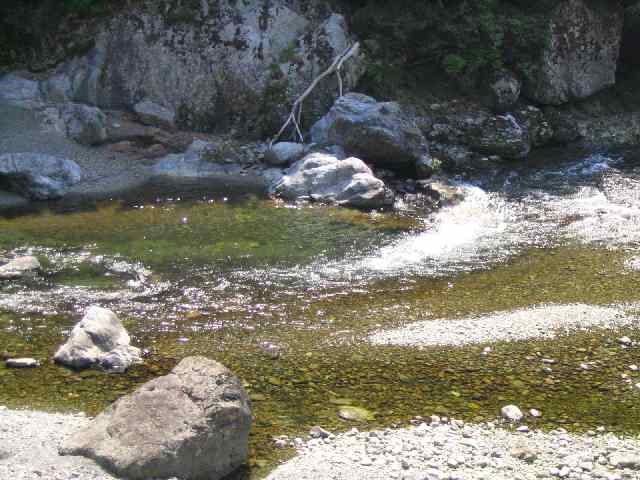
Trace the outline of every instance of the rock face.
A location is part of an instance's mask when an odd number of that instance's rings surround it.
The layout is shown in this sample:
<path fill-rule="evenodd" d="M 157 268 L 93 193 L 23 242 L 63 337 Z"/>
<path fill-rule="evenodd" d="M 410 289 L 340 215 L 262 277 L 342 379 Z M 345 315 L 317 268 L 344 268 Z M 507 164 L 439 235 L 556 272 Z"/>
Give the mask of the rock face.
<path fill-rule="evenodd" d="M 67 103 L 61 107 L 59 113 L 66 135 L 81 144 L 90 145 L 95 145 L 103 142 L 107 139 L 106 120 L 106 115 L 98 108 L 82 104 L 74 103 Z"/>
<path fill-rule="evenodd" d="M 0 279 L 8 279 L 19 278 L 32 273 L 40 269 L 41 267 L 40 263 L 36 257 L 29 256 L 15 258 L 4 265 L 0 266 Z"/>
<path fill-rule="evenodd" d="M 105 108 L 132 108 L 144 100 L 175 114 L 177 126 L 208 130 L 226 130 L 232 127 L 241 132 L 271 134 L 277 130 L 295 98 L 307 88 L 311 81 L 354 41 L 342 16 L 328 12 L 324 1 L 274 0 L 267 2 L 252 0 L 240 2 L 233 0 L 170 3 L 145 0 L 141 5 L 111 19 L 96 39 L 96 46 L 90 54 L 60 66 L 47 84 L 46 92 Z M 306 112 L 318 117 L 329 109 L 337 93 L 337 79 L 331 78 L 318 88 L 305 104 Z M 346 90 L 353 87 L 363 72 L 363 59 L 357 57 L 343 65 L 343 79 Z"/>
<path fill-rule="evenodd" d="M 122 372 L 132 365 L 141 361 L 141 353 L 139 349 L 130 345 L 130 338 L 119 319 L 112 311 L 95 306 L 89 308 L 83 318 L 73 329 L 67 342 L 60 347 L 54 356 L 55 361 L 70 367 L 78 369 L 85 368 L 95 365 L 99 365 L 109 371 Z"/>
<path fill-rule="evenodd" d="M 525 76 L 524 93 L 531 99 L 541 103 L 558 105 L 573 99 L 585 98 L 602 89 L 614 84 L 623 26 L 623 8 L 620 2 L 600 2 L 593 0 L 566 0 L 561 2 L 550 12 L 548 28 L 549 42 L 540 59 Z"/>
<path fill-rule="evenodd" d="M 69 187 L 79 182 L 81 178 L 81 169 L 76 163 L 70 160 L 39 153 L 8 153 L 0 155 L 0 178 L 6 181 L 10 188 L 33 199 L 39 200 L 56 199 L 65 195 Z"/>
<path fill-rule="evenodd" d="M 356 93 L 350 93 L 338 99 L 330 111 L 311 128 L 312 142 L 324 145 L 337 145 L 343 147 L 348 155 L 356 156 L 377 166 L 392 168 L 414 168 L 420 159 L 428 155 L 428 144 L 420 130 L 395 102 L 377 102 L 374 98 Z"/>
<path fill-rule="evenodd" d="M 59 451 L 64 455 L 81 455 L 91 458 L 118 476 L 134 479 L 177 477 L 181 479 L 198 479 L 217 480 L 230 473 L 246 462 L 248 453 L 248 438 L 251 421 L 251 415 L 248 398 L 239 379 L 223 365 L 203 357 L 188 357 L 181 361 L 169 375 L 157 378 L 143 385 L 131 394 L 121 398 L 94 419 L 88 427 L 68 439 Z"/>
<path fill-rule="evenodd" d="M 291 166 L 284 175 L 273 183 L 270 190 L 276 195 L 289 200 L 305 199 L 361 208 L 379 208 L 393 203 L 393 196 L 382 180 L 376 178 L 370 168 L 362 161 L 353 157 L 341 160 L 331 155 L 319 153 L 313 153 Z"/>

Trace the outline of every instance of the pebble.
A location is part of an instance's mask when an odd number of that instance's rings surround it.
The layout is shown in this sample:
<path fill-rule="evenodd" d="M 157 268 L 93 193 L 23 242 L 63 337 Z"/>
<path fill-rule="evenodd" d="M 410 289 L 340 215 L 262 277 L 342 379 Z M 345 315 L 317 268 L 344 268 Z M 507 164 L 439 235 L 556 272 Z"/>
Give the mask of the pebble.
<path fill-rule="evenodd" d="M 455 479 L 474 480 L 524 480 L 561 478 L 584 480 L 611 478 L 638 479 L 638 471 L 631 469 L 640 464 L 640 438 L 617 438 L 612 434 L 598 436 L 574 435 L 560 428 L 551 432 L 533 431 L 524 436 L 509 429 L 490 424 L 465 423 L 462 429 L 456 420 L 451 419 L 450 423 L 438 421 L 405 428 L 366 433 L 354 432 L 339 434 L 323 443 L 313 439 L 298 448 L 299 455 L 274 470 L 265 480 L 358 480 L 364 478 L 375 480 L 391 479 L 406 480 L 451 480 Z M 609 460 L 617 462 L 615 471 Z M 469 447 L 470 437 L 475 447 Z"/>
<path fill-rule="evenodd" d="M 620 338 L 619 337 L 618 342 L 622 345 L 627 345 L 627 346 L 632 344 L 632 340 L 627 336 L 624 336 Z"/>

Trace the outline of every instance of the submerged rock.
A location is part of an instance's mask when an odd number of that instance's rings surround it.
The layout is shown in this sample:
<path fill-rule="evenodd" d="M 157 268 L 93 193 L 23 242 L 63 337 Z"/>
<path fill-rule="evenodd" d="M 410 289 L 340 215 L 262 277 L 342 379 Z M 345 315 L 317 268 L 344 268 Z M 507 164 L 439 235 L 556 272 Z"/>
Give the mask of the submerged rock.
<path fill-rule="evenodd" d="M 374 415 L 368 410 L 360 407 L 350 406 L 344 406 L 339 409 L 338 416 L 345 420 L 359 422 L 363 422 L 370 421 L 374 419 Z"/>
<path fill-rule="evenodd" d="M 426 139 L 412 120 L 396 102 L 378 102 L 373 98 L 359 93 L 350 93 L 338 99 L 330 111 L 311 128 L 311 137 L 313 142 L 323 145 L 337 145 L 343 147 L 348 155 L 353 155 L 377 166 L 399 169 L 414 169 L 419 161 L 428 155 L 428 147 Z"/>
<path fill-rule="evenodd" d="M 151 380 L 132 393 L 121 398 L 92 421 L 87 427 L 66 440 L 59 452 L 64 455 L 80 455 L 88 457 L 119 476 L 136 479 L 177 477 L 183 479 L 202 479 L 217 480 L 227 475 L 245 463 L 248 455 L 248 438 L 251 422 L 251 415 L 248 398 L 240 380 L 221 364 L 203 357 L 188 357 L 181 361 L 168 375 Z"/>
<path fill-rule="evenodd" d="M 585 98 L 606 87 L 614 85 L 621 41 L 624 11 L 621 2 L 594 2 L 586 0 L 568 0 L 557 4 L 550 12 L 546 29 L 548 37 L 547 45 L 538 61 L 529 66 L 525 72 L 524 92 L 531 99 L 541 103 L 558 105 L 573 99 Z"/>
<path fill-rule="evenodd" d="M 15 258 L 4 265 L 0 266 L 0 279 L 8 279 L 19 278 L 33 273 L 41 268 L 40 263 L 36 257 L 29 256 Z"/>
<path fill-rule="evenodd" d="M 65 195 L 69 187 L 79 182 L 81 178 L 81 169 L 74 161 L 41 153 L 9 153 L 0 155 L 0 179 L 4 178 L 12 189 L 33 199 L 42 200 L 59 198 Z"/>
<path fill-rule="evenodd" d="M 73 329 L 67 342 L 60 347 L 54 356 L 55 361 L 64 365 L 78 369 L 99 365 L 109 371 L 122 372 L 134 364 L 142 361 L 140 349 L 130 345 L 130 337 L 117 316 L 110 310 L 94 306 L 88 309 L 84 317 Z"/>
<path fill-rule="evenodd" d="M 341 160 L 331 155 L 319 153 L 313 153 L 293 165 L 279 178 L 272 184 L 270 189 L 272 193 L 288 200 L 307 199 L 316 201 L 363 208 L 377 208 L 393 204 L 393 195 L 381 179 L 376 178 L 370 168 L 360 160 L 356 158 Z"/>

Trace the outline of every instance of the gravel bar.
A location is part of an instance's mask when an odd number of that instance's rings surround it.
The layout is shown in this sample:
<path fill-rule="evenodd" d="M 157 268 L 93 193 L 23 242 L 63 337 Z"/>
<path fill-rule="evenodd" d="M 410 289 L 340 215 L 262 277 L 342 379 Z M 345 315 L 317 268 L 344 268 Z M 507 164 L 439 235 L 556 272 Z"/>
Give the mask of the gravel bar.
<path fill-rule="evenodd" d="M 442 422 L 436 419 L 429 424 L 423 423 L 415 427 L 368 432 L 351 431 L 332 438 L 311 440 L 298 448 L 299 455 L 276 469 L 268 476 L 266 480 L 390 480 L 527 480 L 567 478 L 584 480 L 597 479 L 616 480 L 640 478 L 640 438 L 623 439 L 610 434 L 592 432 L 584 435 L 572 435 L 561 429 L 547 433 L 536 431 L 529 432 L 525 426 L 518 427 L 524 431 L 510 430 L 506 427 L 494 424 L 465 424 L 460 421 Z"/>
<path fill-rule="evenodd" d="M 421 346 L 454 346 L 489 343 L 501 341 L 519 341 L 533 339 L 551 339 L 558 335 L 580 330 L 588 330 L 594 328 L 616 328 L 640 323 L 637 317 L 626 314 L 621 308 L 597 306 L 582 304 L 570 304 L 568 305 L 541 305 L 519 310 L 495 313 L 484 316 L 453 320 L 444 319 L 421 321 L 397 329 L 377 331 L 368 337 L 371 343 L 378 345 Z"/>
<path fill-rule="evenodd" d="M 115 480 L 115 478 L 107 473 L 91 460 L 81 457 L 58 455 L 58 449 L 64 439 L 85 426 L 90 420 L 82 414 L 71 415 L 67 414 L 51 414 L 37 411 L 19 410 L 10 410 L 5 407 L 0 407 L 0 480 L 32 480 L 36 479 L 57 480 Z"/>

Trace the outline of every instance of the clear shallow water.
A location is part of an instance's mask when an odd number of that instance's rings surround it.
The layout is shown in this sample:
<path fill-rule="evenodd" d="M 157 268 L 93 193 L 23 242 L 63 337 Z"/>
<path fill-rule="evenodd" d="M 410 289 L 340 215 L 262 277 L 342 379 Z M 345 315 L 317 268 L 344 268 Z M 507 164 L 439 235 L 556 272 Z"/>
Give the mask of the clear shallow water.
<path fill-rule="evenodd" d="M 189 199 L 151 189 L 135 198 L 77 206 L 53 205 L 38 211 L 9 213 L 0 219 L 0 257 L 32 252 L 44 259 L 45 275 L 35 280 L 0 284 L 0 344 L 12 353 L 35 356 L 45 361 L 43 368 L 23 373 L 0 368 L 0 403 L 61 410 L 82 409 L 95 412 L 142 381 L 167 371 L 184 355 L 205 354 L 226 363 L 244 379 L 254 400 L 256 420 L 252 441 L 252 475 L 258 475 L 282 453 L 274 450 L 270 436 L 284 434 L 300 435 L 315 423 L 331 428 L 350 428 L 335 416 L 339 398 L 376 412 L 375 426 L 405 421 L 415 414 L 444 413 L 473 420 L 493 418 L 504 401 L 544 410 L 540 426 L 563 426 L 579 430 L 605 424 L 618 431 L 638 432 L 640 409 L 635 394 L 619 379 L 630 364 L 639 362 L 636 350 L 620 351 L 615 339 L 622 334 L 635 335 L 634 330 L 584 333 L 554 341 L 496 345 L 492 357 L 479 361 L 482 347 L 418 350 L 368 346 L 361 341 L 370 330 L 427 318 L 454 318 L 545 303 L 631 304 L 637 301 L 640 273 L 633 267 L 640 242 L 639 169 L 632 156 L 611 157 L 595 155 L 570 161 L 506 171 L 477 184 L 463 184 L 467 200 L 425 218 L 317 207 L 293 208 L 260 199 L 259 194 L 222 186 L 208 192 L 192 190 Z M 46 362 L 86 306 L 95 302 L 119 312 L 137 342 L 154 352 L 145 365 L 119 377 L 97 372 L 73 373 Z M 551 378 L 542 374 L 538 353 L 562 360 Z M 282 347 L 282 356 L 274 361 L 261 350 L 261 342 L 274 342 Z M 576 376 L 577 365 L 585 360 L 599 362 L 600 367 Z"/>

